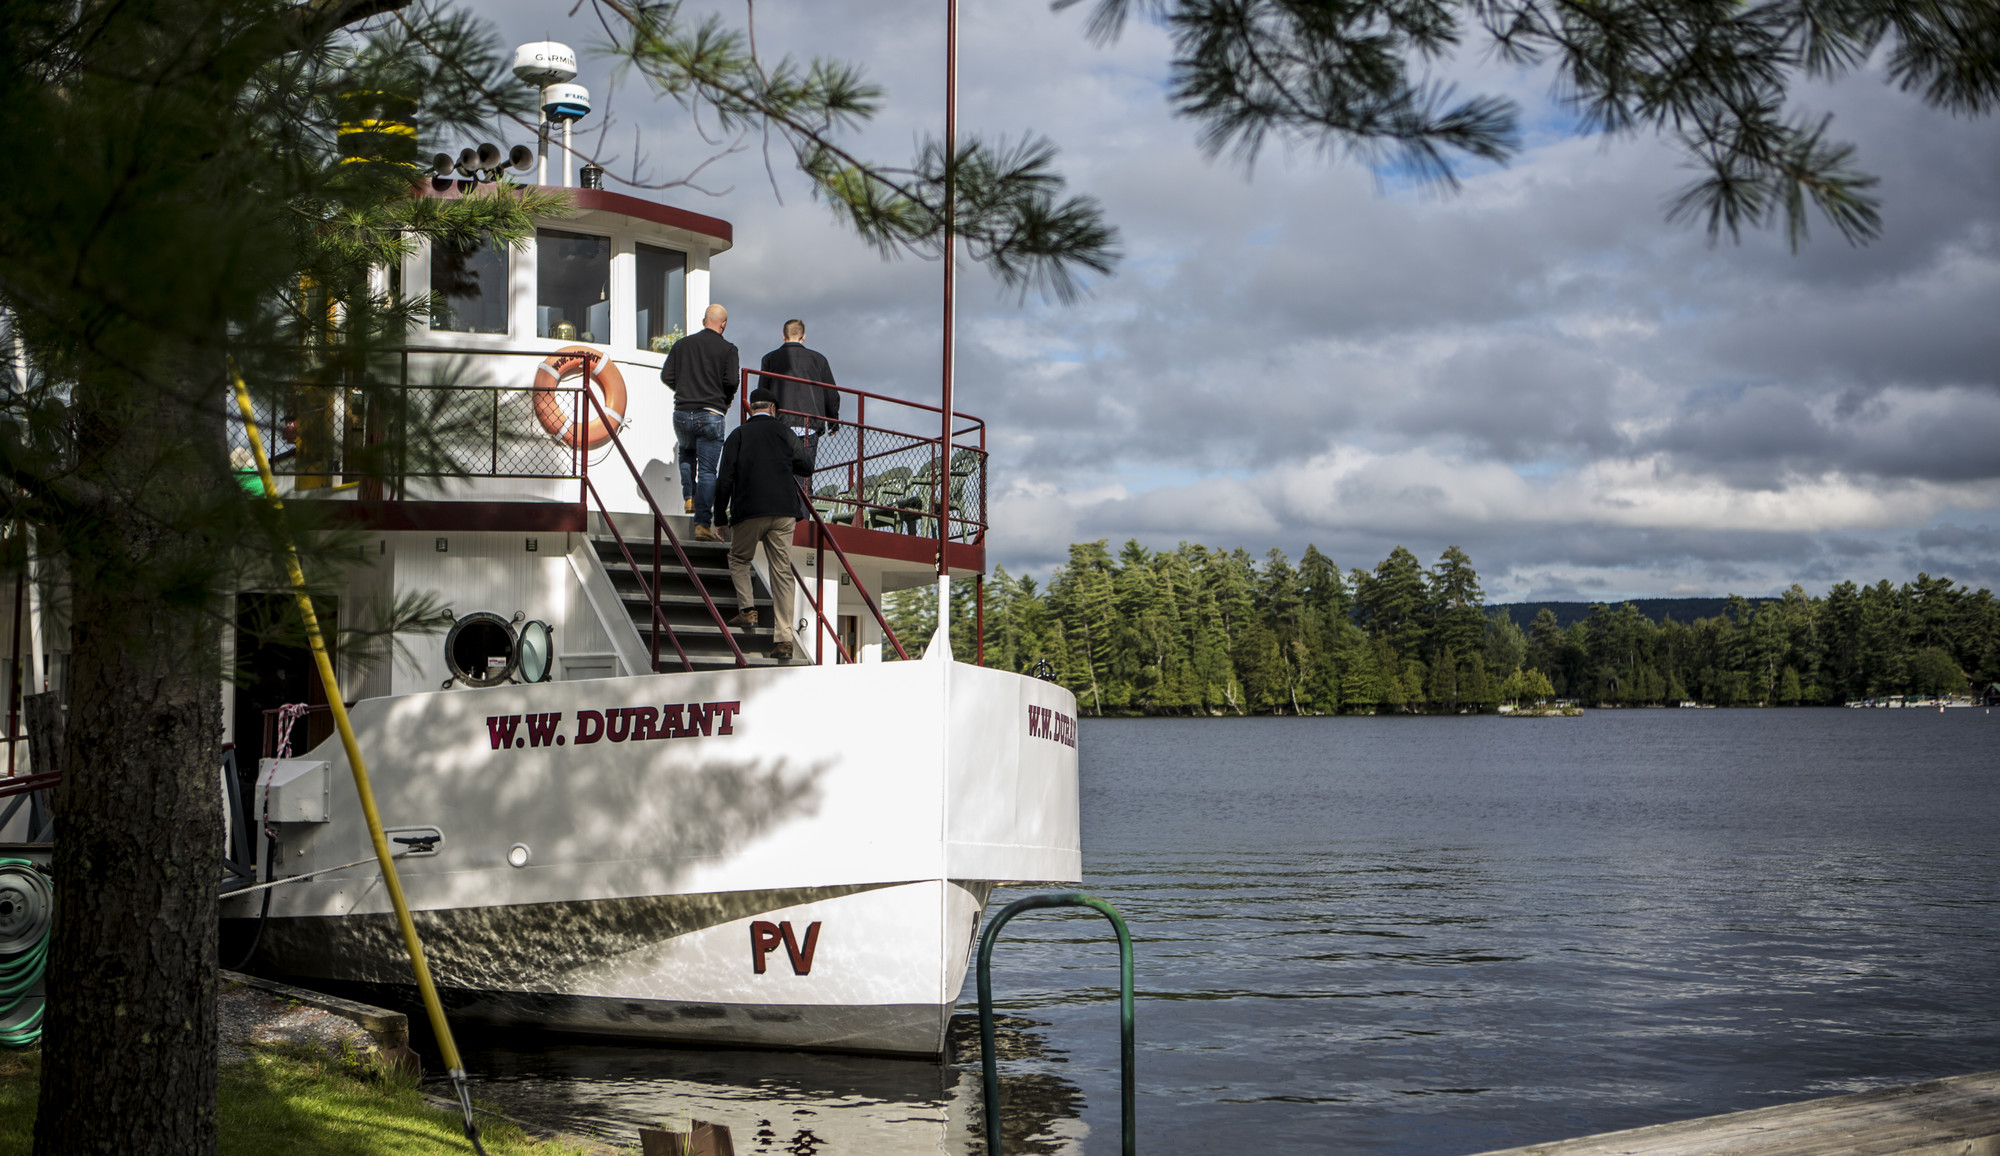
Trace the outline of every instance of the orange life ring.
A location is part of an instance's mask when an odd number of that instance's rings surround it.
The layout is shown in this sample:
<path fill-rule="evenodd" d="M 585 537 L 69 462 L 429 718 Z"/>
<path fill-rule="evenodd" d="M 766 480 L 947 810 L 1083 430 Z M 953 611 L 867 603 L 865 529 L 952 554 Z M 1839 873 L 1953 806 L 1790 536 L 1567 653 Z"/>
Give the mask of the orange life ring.
<path fill-rule="evenodd" d="M 544 429 L 566 445 L 587 450 L 595 449 L 607 443 L 624 422 L 627 391 L 620 371 L 607 354 L 583 344 L 562 347 L 536 367 L 533 395 L 535 413 Z M 597 385 L 603 415 L 592 419 L 580 427 L 573 421 L 572 404 L 555 390 L 565 379 L 581 375 Z M 595 364 L 587 374 L 586 369 L 593 360 Z"/>

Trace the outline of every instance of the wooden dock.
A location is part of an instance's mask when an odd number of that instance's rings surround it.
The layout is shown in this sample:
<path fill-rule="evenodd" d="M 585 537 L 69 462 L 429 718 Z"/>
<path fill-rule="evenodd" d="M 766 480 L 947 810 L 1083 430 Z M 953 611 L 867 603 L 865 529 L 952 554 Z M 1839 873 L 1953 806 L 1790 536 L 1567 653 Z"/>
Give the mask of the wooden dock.
<path fill-rule="evenodd" d="M 2000 1070 L 1872 1091 L 1495 1151 L 1484 1156 L 1842 1156 L 2000 1156 Z"/>

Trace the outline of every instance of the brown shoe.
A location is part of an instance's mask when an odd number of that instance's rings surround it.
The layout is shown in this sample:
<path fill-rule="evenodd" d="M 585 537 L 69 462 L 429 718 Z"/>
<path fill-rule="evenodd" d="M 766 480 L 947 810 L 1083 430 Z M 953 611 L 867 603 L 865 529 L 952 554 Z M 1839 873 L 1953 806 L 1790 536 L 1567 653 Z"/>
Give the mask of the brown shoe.
<path fill-rule="evenodd" d="M 768 655 L 772 659 L 784 661 L 791 661 L 794 657 L 795 650 L 793 642 L 780 642 L 775 645 Z"/>
<path fill-rule="evenodd" d="M 714 542 L 723 540 L 710 525 L 696 525 L 694 537 L 698 541 Z"/>
<path fill-rule="evenodd" d="M 691 515 L 694 513 L 694 498 L 684 498 L 684 513 Z"/>
<path fill-rule="evenodd" d="M 736 615 L 728 620 L 729 625 L 755 628 L 758 624 L 758 611 L 753 607 L 740 610 Z"/>

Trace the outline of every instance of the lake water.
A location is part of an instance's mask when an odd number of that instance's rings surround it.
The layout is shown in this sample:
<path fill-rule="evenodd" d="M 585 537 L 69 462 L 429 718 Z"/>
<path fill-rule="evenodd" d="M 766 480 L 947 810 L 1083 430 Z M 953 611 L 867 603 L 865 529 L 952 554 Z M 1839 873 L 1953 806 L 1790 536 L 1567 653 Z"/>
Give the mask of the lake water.
<path fill-rule="evenodd" d="M 2000 1067 L 2000 716 L 1957 710 L 1596 710 L 1579 719 L 1433 718 L 1086 720 L 1081 730 L 1085 888 L 1120 907 L 1137 939 L 1139 1146 L 1147 1153 L 1339 1153 L 1447 1156 Z M 490 1038 L 465 1041 L 478 1092 L 528 1117 L 632 1142 L 633 1129 L 677 1112 L 731 1124 L 738 1153 L 980 1152 L 976 1031 L 949 1063 Z M 1006 1016 L 1009 1152 L 1118 1151 L 1116 952 L 1101 916 L 1033 911 L 1011 922 L 995 952 L 995 993 Z M 970 976 L 961 1010 L 977 1010 Z"/>

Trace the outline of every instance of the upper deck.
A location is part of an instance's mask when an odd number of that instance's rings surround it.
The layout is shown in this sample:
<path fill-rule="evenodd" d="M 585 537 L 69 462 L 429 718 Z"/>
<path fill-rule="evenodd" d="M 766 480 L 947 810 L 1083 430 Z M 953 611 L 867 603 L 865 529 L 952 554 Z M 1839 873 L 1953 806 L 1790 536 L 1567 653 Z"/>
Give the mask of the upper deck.
<path fill-rule="evenodd" d="M 538 221 L 534 239 L 517 248 L 491 244 L 462 250 L 422 242 L 399 267 L 381 271 L 385 291 L 437 296 L 438 306 L 377 378 L 395 387 L 393 405 L 344 385 L 302 382 L 256 387 L 258 415 L 278 431 L 271 449 L 282 486 L 300 496 L 352 503 L 352 518 L 369 529 L 579 531 L 589 528 L 594 490 L 606 514 L 681 516 L 671 395 L 658 378 L 670 344 L 696 329 L 711 299 L 710 260 L 734 244 L 729 221 L 601 189 L 571 189 L 572 215 Z M 987 484 L 984 422 L 956 413 L 947 446 L 939 406 L 841 386 L 841 415 L 823 438 L 810 488 L 826 531 L 848 554 L 874 561 L 871 585 L 883 591 L 911 584 L 936 565 L 942 513 L 946 557 L 954 573 L 983 574 Z M 413 437 L 429 441 L 439 454 L 425 466 L 408 456 L 391 464 L 385 479 L 361 477 L 372 446 L 408 444 Z M 586 450 L 564 432 L 596 422 L 617 425 L 613 440 Z M 591 349 L 587 391 L 580 358 L 547 366 L 558 349 Z M 445 180 L 434 196 L 489 195 Z M 802 520 L 796 545 L 819 546 L 819 530 Z M 739 411 L 758 374 L 747 370 L 739 390 Z M 754 365 L 761 348 L 744 350 L 743 361 Z"/>

